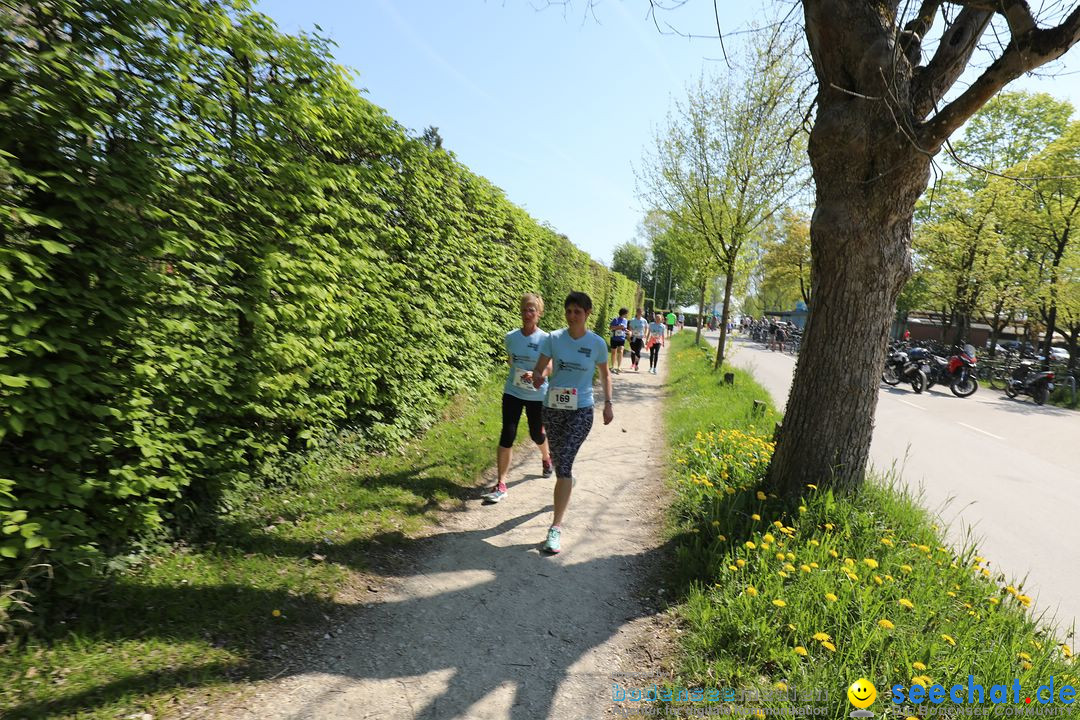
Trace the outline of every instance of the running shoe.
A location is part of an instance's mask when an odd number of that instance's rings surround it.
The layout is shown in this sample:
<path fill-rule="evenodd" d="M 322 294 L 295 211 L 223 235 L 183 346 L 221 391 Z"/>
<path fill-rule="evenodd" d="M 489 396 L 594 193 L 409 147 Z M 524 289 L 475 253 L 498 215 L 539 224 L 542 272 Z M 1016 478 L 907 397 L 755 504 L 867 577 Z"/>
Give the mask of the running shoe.
<path fill-rule="evenodd" d="M 542 462 L 542 476 L 545 478 L 549 478 L 553 473 L 553 464 L 550 459 Z"/>
<path fill-rule="evenodd" d="M 497 485 L 490 492 L 483 495 L 482 498 L 485 503 L 492 504 L 498 503 L 507 496 L 507 490 L 505 485 Z"/>
<path fill-rule="evenodd" d="M 559 553 L 561 549 L 560 538 L 561 532 L 559 528 L 551 527 L 548 532 L 546 540 L 542 547 L 543 551 L 551 554 L 555 554 Z"/>

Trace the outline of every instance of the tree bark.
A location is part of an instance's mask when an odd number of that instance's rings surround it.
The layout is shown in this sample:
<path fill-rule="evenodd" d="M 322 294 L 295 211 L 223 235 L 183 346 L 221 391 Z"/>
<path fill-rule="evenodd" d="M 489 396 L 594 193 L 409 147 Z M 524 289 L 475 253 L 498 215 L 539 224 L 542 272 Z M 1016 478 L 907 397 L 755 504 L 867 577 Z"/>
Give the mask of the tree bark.
<path fill-rule="evenodd" d="M 731 258 L 728 263 L 726 270 L 726 277 L 720 333 L 714 365 L 714 371 L 720 368 L 724 360 L 728 324 L 729 320 L 730 302 L 733 284 L 733 278 L 735 270 L 735 259 Z"/>
<path fill-rule="evenodd" d="M 706 278 L 703 274 L 701 289 L 699 307 L 699 316 L 697 326 L 697 330 L 695 338 L 695 345 L 700 345 L 700 341 L 704 323 L 704 316 L 705 298 L 707 282 Z"/>
<path fill-rule="evenodd" d="M 919 151 L 897 125 L 911 122 L 909 107 L 911 67 L 895 47 L 893 31 L 873 4 L 807 0 L 804 4 L 808 37 L 819 80 L 818 116 L 810 135 L 809 151 L 816 187 L 816 206 L 811 223 L 813 313 L 809 317 L 785 417 L 767 479 L 770 488 L 787 497 L 798 497 L 810 483 L 832 486 L 838 492 L 856 492 L 864 481 L 889 327 L 900 291 L 911 271 L 910 246 L 914 205 L 928 184 L 930 154 Z M 898 103 L 881 99 L 894 92 Z"/>

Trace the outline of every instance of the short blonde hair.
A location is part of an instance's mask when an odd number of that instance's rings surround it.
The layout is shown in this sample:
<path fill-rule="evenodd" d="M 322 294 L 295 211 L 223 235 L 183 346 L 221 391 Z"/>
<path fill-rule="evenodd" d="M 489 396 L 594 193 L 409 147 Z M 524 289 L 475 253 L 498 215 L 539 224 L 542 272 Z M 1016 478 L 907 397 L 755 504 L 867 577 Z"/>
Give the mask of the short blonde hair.
<path fill-rule="evenodd" d="M 538 294 L 532 293 L 526 293 L 521 296 L 519 303 L 519 309 L 523 309 L 528 304 L 534 305 L 541 316 L 544 312 L 544 303 L 542 299 Z"/>

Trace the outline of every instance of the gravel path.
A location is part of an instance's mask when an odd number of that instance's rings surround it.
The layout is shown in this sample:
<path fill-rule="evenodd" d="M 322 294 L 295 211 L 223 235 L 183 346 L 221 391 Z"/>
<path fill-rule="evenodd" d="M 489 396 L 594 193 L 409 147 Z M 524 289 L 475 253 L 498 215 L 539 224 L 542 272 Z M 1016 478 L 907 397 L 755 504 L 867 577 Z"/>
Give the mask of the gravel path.
<path fill-rule="evenodd" d="M 452 512 L 410 565 L 414 573 L 386 580 L 375 602 L 356 607 L 337 634 L 312 651 L 304 672 L 256 684 L 243 700 L 213 707 L 212 715 L 264 720 L 281 718 L 510 719 L 588 720 L 612 716 L 611 683 L 647 685 L 653 681 L 627 675 L 657 673 L 660 661 L 649 648 L 658 642 L 656 571 L 668 556 L 658 533 L 667 499 L 662 479 L 665 455 L 660 417 L 664 377 L 629 371 L 614 376 L 615 421 L 605 428 L 599 415 L 574 465 L 578 481 L 563 530 L 563 553 L 549 558 L 538 551 L 551 518 L 554 478 L 542 479 L 538 451 L 517 451 L 506 500 L 494 506 L 471 500 L 462 511 Z"/>

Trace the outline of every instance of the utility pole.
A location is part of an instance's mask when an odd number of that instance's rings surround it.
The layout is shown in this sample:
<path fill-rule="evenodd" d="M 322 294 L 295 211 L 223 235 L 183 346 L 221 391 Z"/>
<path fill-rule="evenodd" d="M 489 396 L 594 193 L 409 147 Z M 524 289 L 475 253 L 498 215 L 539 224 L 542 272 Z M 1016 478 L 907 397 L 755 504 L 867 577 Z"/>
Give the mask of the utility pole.
<path fill-rule="evenodd" d="M 672 273 L 672 269 L 669 265 L 669 280 L 667 296 L 667 303 L 666 307 L 670 312 L 671 306 Z"/>

